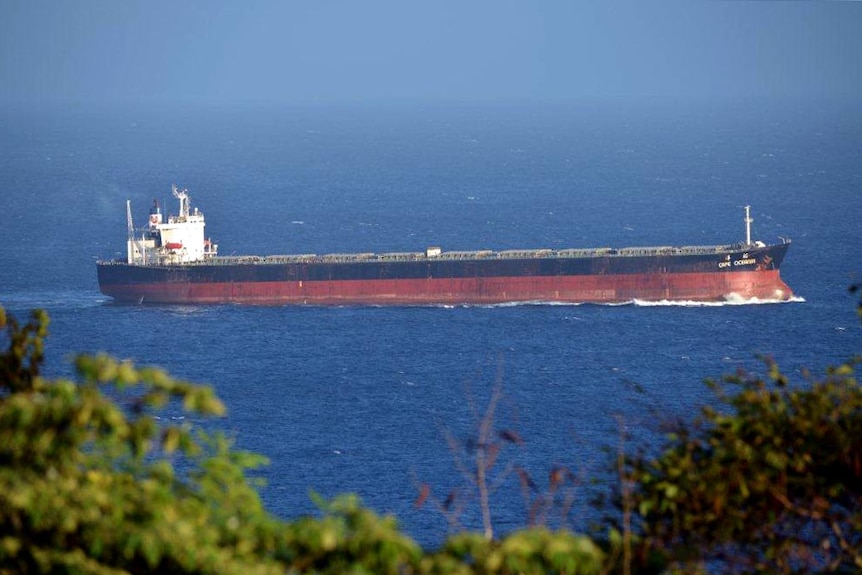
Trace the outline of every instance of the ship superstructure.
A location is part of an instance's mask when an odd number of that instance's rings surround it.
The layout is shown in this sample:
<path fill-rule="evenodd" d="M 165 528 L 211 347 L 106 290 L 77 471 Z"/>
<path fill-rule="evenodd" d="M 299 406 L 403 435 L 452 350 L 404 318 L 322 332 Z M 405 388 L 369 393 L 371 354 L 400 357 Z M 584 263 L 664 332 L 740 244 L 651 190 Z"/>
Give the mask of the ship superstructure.
<path fill-rule="evenodd" d="M 188 263 L 204 261 L 216 256 L 218 247 L 205 237 L 205 215 L 196 208 L 192 211 L 190 207 L 190 198 L 187 189 L 179 189 L 173 184 L 172 195 L 179 200 L 179 214 L 169 216 L 165 223 L 158 200 L 154 200 L 150 212 L 147 226 L 140 229 L 134 228 L 130 200 L 126 202 L 128 236 L 127 243 L 127 263 L 135 265 L 163 265 Z"/>

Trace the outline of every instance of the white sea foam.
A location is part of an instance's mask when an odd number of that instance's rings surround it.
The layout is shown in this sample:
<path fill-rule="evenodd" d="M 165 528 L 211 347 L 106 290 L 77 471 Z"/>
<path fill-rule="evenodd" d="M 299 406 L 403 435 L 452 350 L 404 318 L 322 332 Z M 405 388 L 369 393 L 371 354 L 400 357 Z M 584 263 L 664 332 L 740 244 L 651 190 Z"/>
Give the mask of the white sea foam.
<path fill-rule="evenodd" d="M 643 307 L 672 306 L 681 307 L 714 307 L 748 305 L 780 304 L 789 303 L 800 303 L 805 302 L 804 298 L 795 296 L 788 300 L 782 299 L 774 299 L 744 298 L 736 294 L 731 294 L 723 301 L 664 300 L 656 301 L 650 301 L 634 299 L 631 303 L 636 306 Z"/>
<path fill-rule="evenodd" d="M 788 300 L 778 299 L 743 298 L 735 294 L 730 294 L 725 301 L 666 300 L 653 301 L 635 299 L 623 302 L 595 303 L 548 301 L 535 300 L 529 301 L 520 301 L 485 304 L 462 304 L 456 305 L 446 304 L 434 305 L 430 307 L 440 307 L 445 309 L 464 308 L 484 308 L 488 309 L 533 306 L 555 307 L 553 306 L 573 307 L 585 305 L 592 305 L 608 307 L 621 307 L 625 306 L 644 307 L 713 307 L 797 303 L 802 303 L 806 301 L 803 297 L 795 296 Z"/>
<path fill-rule="evenodd" d="M 581 303 L 570 302 L 548 301 L 532 300 L 530 301 L 519 301 L 484 304 L 463 304 L 459 307 L 466 307 L 488 308 L 488 309 L 495 308 L 524 307 L 522 306 L 564 306 L 568 307 L 584 305 Z"/>

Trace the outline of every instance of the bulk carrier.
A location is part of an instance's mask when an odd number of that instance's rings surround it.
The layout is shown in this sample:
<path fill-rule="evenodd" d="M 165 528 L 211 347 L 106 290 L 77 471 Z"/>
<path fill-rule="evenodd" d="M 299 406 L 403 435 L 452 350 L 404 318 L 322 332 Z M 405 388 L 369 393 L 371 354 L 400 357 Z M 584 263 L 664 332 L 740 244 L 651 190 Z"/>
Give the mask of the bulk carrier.
<path fill-rule="evenodd" d="M 179 213 L 164 220 L 157 200 L 150 211 L 148 225 L 138 230 L 133 225 L 130 201 L 126 203 L 128 235 L 126 260 L 98 260 L 98 279 L 101 292 L 119 302 L 152 303 L 233 303 L 339 305 L 413 305 L 490 304 L 515 302 L 620 303 L 635 301 L 659 301 L 788 300 L 794 295 L 780 277 L 779 268 L 791 243 L 788 239 L 772 245 L 752 240 L 750 209 L 745 205 L 745 242 L 716 246 L 561 249 L 530 249 L 499 251 L 445 251 L 433 246 L 421 252 L 330 254 L 325 255 L 217 256 L 218 246 L 204 236 L 205 216 L 196 208 L 191 211 L 188 191 L 173 187 L 173 196 L 179 200 Z"/>

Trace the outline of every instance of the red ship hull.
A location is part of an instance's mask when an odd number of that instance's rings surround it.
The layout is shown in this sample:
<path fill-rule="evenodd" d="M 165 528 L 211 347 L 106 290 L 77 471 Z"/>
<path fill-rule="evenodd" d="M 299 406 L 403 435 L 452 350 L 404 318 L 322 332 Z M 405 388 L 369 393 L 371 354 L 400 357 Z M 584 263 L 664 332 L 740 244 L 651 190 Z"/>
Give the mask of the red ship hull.
<path fill-rule="evenodd" d="M 316 281 L 263 281 L 204 283 L 170 283 L 102 284 L 101 291 L 119 301 L 171 303 L 253 303 L 257 304 L 366 305 L 488 304 L 518 302 L 621 303 L 635 300 L 654 301 L 724 301 L 731 299 L 789 300 L 793 291 L 781 280 L 778 269 L 719 273 L 709 272 L 657 274 L 653 273 L 609 275 L 493 277 L 431 278 Z"/>

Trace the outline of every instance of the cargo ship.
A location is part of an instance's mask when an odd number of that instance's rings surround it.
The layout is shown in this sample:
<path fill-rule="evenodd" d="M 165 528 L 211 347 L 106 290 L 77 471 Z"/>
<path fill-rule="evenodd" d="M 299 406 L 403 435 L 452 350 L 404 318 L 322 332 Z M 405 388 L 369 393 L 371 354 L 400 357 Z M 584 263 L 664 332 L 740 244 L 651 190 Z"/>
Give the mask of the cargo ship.
<path fill-rule="evenodd" d="M 745 240 L 734 244 L 711 246 L 489 250 L 471 251 L 446 251 L 434 246 L 418 252 L 234 256 L 218 256 L 218 246 L 205 236 L 205 217 L 197 208 L 191 209 L 188 191 L 173 186 L 172 194 L 179 202 L 179 211 L 165 220 L 158 202 L 154 201 L 146 227 L 134 228 L 129 200 L 126 204 L 128 236 L 126 260 L 101 260 L 96 263 L 100 291 L 118 302 L 187 304 L 222 303 L 338 305 L 427 305 L 494 304 L 513 302 L 559 303 L 600 303 L 750 300 L 787 301 L 794 295 L 778 273 L 791 241 L 784 239 L 772 245 L 752 240 L 750 208 L 745 206 Z"/>

